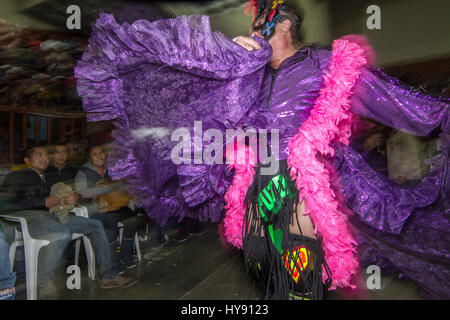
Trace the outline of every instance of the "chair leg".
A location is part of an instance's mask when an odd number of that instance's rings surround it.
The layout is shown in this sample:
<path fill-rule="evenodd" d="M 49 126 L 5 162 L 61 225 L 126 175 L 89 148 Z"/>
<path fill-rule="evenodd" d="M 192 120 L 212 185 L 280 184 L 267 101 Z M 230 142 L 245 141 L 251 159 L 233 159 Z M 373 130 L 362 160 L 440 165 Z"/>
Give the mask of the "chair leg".
<path fill-rule="evenodd" d="M 27 296 L 27 300 L 37 300 L 37 262 L 30 261 L 26 261 L 26 284 Z"/>
<path fill-rule="evenodd" d="M 38 260 L 39 252 L 42 247 L 48 245 L 49 241 L 45 240 L 30 240 L 28 241 L 24 241 L 25 249 L 25 257 L 26 277 L 27 299 L 30 300 L 37 300 L 37 282 Z"/>
<path fill-rule="evenodd" d="M 135 234 L 135 244 L 136 248 L 137 258 L 140 263 L 141 260 L 141 254 L 140 250 L 139 237 L 137 231 Z"/>
<path fill-rule="evenodd" d="M 121 226 L 119 226 L 119 244 L 121 244 L 123 236 L 123 225 Z"/>
<path fill-rule="evenodd" d="M 81 241 L 80 243 L 81 239 L 76 239 L 75 247 L 75 251 L 74 264 L 78 266 L 79 264 L 79 256 Z"/>
<path fill-rule="evenodd" d="M 95 280 L 95 254 L 91 243 L 88 237 L 84 236 L 83 237 L 83 241 L 85 249 L 86 256 L 88 264 L 88 275 L 91 280 Z"/>

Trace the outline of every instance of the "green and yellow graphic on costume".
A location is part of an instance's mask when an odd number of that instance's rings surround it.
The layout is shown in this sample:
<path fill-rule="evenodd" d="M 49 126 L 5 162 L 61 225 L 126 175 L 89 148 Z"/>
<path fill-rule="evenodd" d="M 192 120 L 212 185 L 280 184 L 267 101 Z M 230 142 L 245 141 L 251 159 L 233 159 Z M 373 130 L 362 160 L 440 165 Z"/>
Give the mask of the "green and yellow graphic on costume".
<path fill-rule="evenodd" d="M 311 271 L 313 268 L 310 250 L 303 245 L 292 250 L 292 252 L 288 252 L 283 258 L 285 263 L 285 266 L 289 273 L 292 277 L 297 284 L 301 276 L 300 275 L 300 271 L 303 272 L 309 264 Z M 301 268 L 299 272 L 298 267 Z"/>
<path fill-rule="evenodd" d="M 284 176 L 280 174 L 271 179 L 269 183 L 259 194 L 257 199 L 259 211 L 263 220 L 268 224 L 272 213 L 275 216 L 280 212 L 284 203 L 284 199 L 288 196 L 292 199 L 293 195 L 287 186 L 287 182 Z M 281 229 L 274 230 L 273 224 L 269 224 L 267 227 L 271 240 L 274 246 L 281 255 L 284 262 L 285 267 L 296 283 L 298 283 L 300 276 L 300 271 L 304 271 L 305 269 L 311 261 L 311 251 L 304 246 L 298 247 L 284 255 L 282 247 L 283 233 Z M 274 186 L 278 193 L 278 197 L 275 196 L 274 190 Z"/>
<path fill-rule="evenodd" d="M 288 195 L 292 200 L 293 196 L 287 185 L 287 182 L 284 176 L 280 174 L 271 179 L 268 185 L 259 194 L 257 199 L 259 211 L 264 221 L 268 224 L 270 215 L 274 214 L 275 215 L 279 213 L 284 203 L 284 200 Z M 282 254 L 282 250 L 281 246 L 283 237 L 283 233 L 281 229 L 273 230 L 273 224 L 268 225 L 268 229 L 272 242 L 279 253 Z M 273 185 L 277 191 L 279 195 L 277 198 L 275 195 Z"/>

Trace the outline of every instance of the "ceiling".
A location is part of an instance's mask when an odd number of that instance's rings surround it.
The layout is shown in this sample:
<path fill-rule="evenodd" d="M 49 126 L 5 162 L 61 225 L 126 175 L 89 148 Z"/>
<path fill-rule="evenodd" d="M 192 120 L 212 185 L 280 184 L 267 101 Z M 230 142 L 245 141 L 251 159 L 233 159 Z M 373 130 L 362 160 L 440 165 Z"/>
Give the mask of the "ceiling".
<path fill-rule="evenodd" d="M 44 22 L 66 32 L 66 20 L 69 15 L 65 12 L 69 6 L 75 4 L 79 6 L 82 12 L 81 27 L 80 33 L 89 34 L 91 25 L 98 17 L 99 12 L 102 11 L 115 14 L 116 18 L 120 23 L 126 21 L 132 22 L 138 19 L 143 18 L 150 20 L 154 20 L 160 18 L 174 17 L 179 15 L 199 13 L 208 15 L 213 18 L 220 15 L 224 15 L 238 11 L 242 13 L 245 4 L 245 0 L 216 0 L 194 1 L 154 1 L 136 0 L 132 1 L 120 0 L 43 0 L 39 1 L 35 0 L 31 0 L 27 6 L 27 1 L 23 1 L 21 13 Z"/>

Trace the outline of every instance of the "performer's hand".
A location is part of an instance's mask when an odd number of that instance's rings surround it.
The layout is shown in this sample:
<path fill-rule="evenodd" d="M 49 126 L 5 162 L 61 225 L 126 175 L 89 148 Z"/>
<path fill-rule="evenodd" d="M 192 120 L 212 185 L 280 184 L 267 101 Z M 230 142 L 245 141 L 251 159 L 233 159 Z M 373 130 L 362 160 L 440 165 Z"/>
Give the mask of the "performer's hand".
<path fill-rule="evenodd" d="M 261 47 L 257 41 L 250 37 L 243 36 L 239 36 L 233 39 L 233 41 L 237 43 L 249 51 L 257 50 L 261 49 Z"/>

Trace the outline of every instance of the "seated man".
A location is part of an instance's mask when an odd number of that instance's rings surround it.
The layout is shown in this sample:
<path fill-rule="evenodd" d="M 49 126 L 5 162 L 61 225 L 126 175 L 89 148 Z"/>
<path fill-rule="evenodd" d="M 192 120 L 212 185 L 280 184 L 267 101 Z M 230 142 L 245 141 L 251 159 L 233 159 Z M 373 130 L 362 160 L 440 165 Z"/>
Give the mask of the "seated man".
<path fill-rule="evenodd" d="M 67 146 L 64 144 L 55 144 L 49 148 L 49 155 L 51 160 L 51 164 L 48 167 L 45 172 L 45 179 L 50 187 L 58 182 L 62 182 L 72 184 L 78 169 L 77 167 L 69 165 L 68 161 L 68 157 Z"/>
<path fill-rule="evenodd" d="M 139 218 L 134 211 L 127 207 L 131 198 L 124 189 L 121 183 L 112 181 L 107 172 L 106 159 L 107 157 L 104 148 L 100 145 L 92 145 L 87 149 L 88 160 L 80 169 L 75 178 L 75 189 L 81 196 L 89 211 L 89 216 L 94 219 L 101 221 L 106 231 L 108 239 L 114 252 L 118 244 L 116 240 L 119 234 L 118 222 L 123 223 L 123 236 L 120 248 L 119 260 L 129 269 L 136 267 L 136 263 L 132 260 L 132 251 L 134 243 L 134 236 L 142 219 Z"/>
<path fill-rule="evenodd" d="M 2 192 L 6 192 L 11 197 L 8 206 L 8 210 L 46 210 L 37 212 L 27 219 L 30 235 L 36 238 L 49 240 L 50 244 L 42 249 L 39 259 L 38 272 L 38 286 L 40 298 L 55 298 L 57 294 L 56 286 L 52 280 L 53 274 L 64 251 L 70 241 L 73 233 L 80 233 L 88 236 L 92 243 L 99 266 L 99 272 L 102 278 L 100 285 L 101 289 L 106 289 L 118 287 L 127 287 L 135 284 L 135 280 L 118 276 L 119 267 L 112 257 L 106 235 L 102 225 L 99 221 L 71 215 L 64 224 L 55 216 L 48 213 L 48 208 L 60 205 L 74 205 L 79 197 L 74 193 L 61 199 L 49 196 L 50 189 L 44 177 L 44 173 L 49 164 L 49 158 L 46 148 L 42 146 L 35 146 L 26 150 L 24 160 L 28 167 L 8 174 L 1 188 Z"/>

